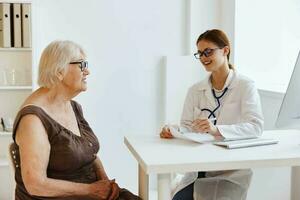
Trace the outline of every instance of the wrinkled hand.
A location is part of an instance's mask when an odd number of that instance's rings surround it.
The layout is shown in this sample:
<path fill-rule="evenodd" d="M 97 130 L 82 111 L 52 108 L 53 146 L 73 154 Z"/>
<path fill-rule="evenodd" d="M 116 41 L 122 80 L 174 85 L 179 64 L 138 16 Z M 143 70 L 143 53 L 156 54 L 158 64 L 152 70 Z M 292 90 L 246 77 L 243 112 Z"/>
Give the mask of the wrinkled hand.
<path fill-rule="evenodd" d="M 163 138 L 169 139 L 173 138 L 173 136 L 171 132 L 170 131 L 169 127 L 166 125 L 162 128 L 162 131 L 160 133 L 160 137 Z"/>
<path fill-rule="evenodd" d="M 197 132 L 208 133 L 214 136 L 219 134 L 219 132 L 217 128 L 210 120 L 206 119 L 197 119 L 192 122 L 192 127 L 193 131 Z"/>
<path fill-rule="evenodd" d="M 116 200 L 119 196 L 120 189 L 118 185 L 115 181 L 115 179 L 114 179 L 110 181 L 111 183 L 112 192 L 111 193 L 108 199 L 109 200 Z"/>
<path fill-rule="evenodd" d="M 92 199 L 99 200 L 106 200 L 109 196 L 111 194 L 112 190 L 111 182 L 108 180 L 100 180 L 91 184 L 91 195 Z"/>

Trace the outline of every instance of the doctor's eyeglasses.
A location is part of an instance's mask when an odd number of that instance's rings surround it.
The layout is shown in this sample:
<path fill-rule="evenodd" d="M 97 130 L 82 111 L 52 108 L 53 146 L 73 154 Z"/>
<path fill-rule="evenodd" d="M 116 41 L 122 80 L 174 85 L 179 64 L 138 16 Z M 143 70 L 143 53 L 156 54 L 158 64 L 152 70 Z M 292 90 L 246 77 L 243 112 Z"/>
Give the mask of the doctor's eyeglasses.
<path fill-rule="evenodd" d="M 79 66 L 81 71 L 83 72 L 84 70 L 88 69 L 88 61 L 83 60 L 81 61 L 76 61 L 68 63 L 70 64 L 80 64 L 80 66 Z"/>
<path fill-rule="evenodd" d="M 202 52 L 198 50 L 198 52 L 196 53 L 194 53 L 194 55 L 196 59 L 200 59 L 203 55 L 206 57 L 207 57 L 211 56 L 214 52 L 215 50 L 220 49 L 222 49 L 218 47 L 216 48 L 210 49 L 212 48 L 207 48 Z"/>

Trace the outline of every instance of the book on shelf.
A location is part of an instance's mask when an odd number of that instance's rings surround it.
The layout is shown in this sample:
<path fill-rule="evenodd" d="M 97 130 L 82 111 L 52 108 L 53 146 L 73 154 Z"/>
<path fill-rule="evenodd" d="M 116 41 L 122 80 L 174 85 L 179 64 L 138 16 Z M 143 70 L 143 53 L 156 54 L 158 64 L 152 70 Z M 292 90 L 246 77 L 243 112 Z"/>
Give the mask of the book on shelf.
<path fill-rule="evenodd" d="M 21 7 L 22 13 L 22 47 L 25 47 L 30 48 L 31 46 L 31 4 L 25 3 L 23 3 Z"/>
<path fill-rule="evenodd" d="M 8 3 L 0 3 L 0 47 L 4 47 L 7 48 L 11 47 L 11 15 L 10 4 Z"/>
<path fill-rule="evenodd" d="M 13 34 L 13 47 L 18 47 L 16 48 L 22 47 L 22 43 L 21 22 L 21 4 L 19 3 L 13 3 L 12 6 L 12 11 L 13 15 L 12 21 L 13 19 L 13 30 L 12 28 Z"/>

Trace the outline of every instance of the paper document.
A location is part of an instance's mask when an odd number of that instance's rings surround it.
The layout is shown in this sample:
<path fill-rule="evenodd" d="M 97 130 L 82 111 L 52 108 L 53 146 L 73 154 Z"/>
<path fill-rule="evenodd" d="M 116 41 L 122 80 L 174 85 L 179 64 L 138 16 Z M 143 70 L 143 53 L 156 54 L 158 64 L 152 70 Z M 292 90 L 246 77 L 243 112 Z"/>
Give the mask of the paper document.
<path fill-rule="evenodd" d="M 170 131 L 175 138 L 178 138 L 193 141 L 199 143 L 205 143 L 215 141 L 213 136 L 207 133 L 200 133 L 192 132 L 188 132 L 188 130 L 183 128 L 179 128 L 179 131 L 178 128 L 173 126 L 169 126 Z"/>
<path fill-rule="evenodd" d="M 221 146 L 225 147 L 229 149 L 242 148 L 247 147 L 260 146 L 264 145 L 277 144 L 278 142 L 277 140 L 271 139 L 256 138 L 254 139 L 246 139 L 242 140 L 230 141 L 214 142 L 215 145 Z"/>

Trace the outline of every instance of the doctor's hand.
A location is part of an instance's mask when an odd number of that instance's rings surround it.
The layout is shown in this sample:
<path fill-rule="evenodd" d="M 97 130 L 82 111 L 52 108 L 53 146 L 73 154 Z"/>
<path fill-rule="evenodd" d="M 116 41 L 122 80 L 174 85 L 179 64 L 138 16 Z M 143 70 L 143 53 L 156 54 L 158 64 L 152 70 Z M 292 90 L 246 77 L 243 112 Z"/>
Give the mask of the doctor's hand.
<path fill-rule="evenodd" d="M 166 124 L 162 129 L 162 131 L 160 133 L 160 137 L 163 138 L 169 139 L 173 138 L 173 136 L 168 126 Z"/>
<path fill-rule="evenodd" d="M 219 132 L 217 128 L 211 121 L 212 120 L 206 119 L 197 119 L 192 122 L 192 127 L 193 131 L 197 132 L 208 133 L 209 133 L 214 136 L 215 135 L 219 134 Z"/>
<path fill-rule="evenodd" d="M 211 121 L 212 120 L 206 119 L 197 119 L 193 121 L 192 126 L 193 131 L 197 132 L 208 133 L 214 136 L 215 140 L 222 140 L 223 138 L 223 137 L 220 133 L 218 129 Z"/>

